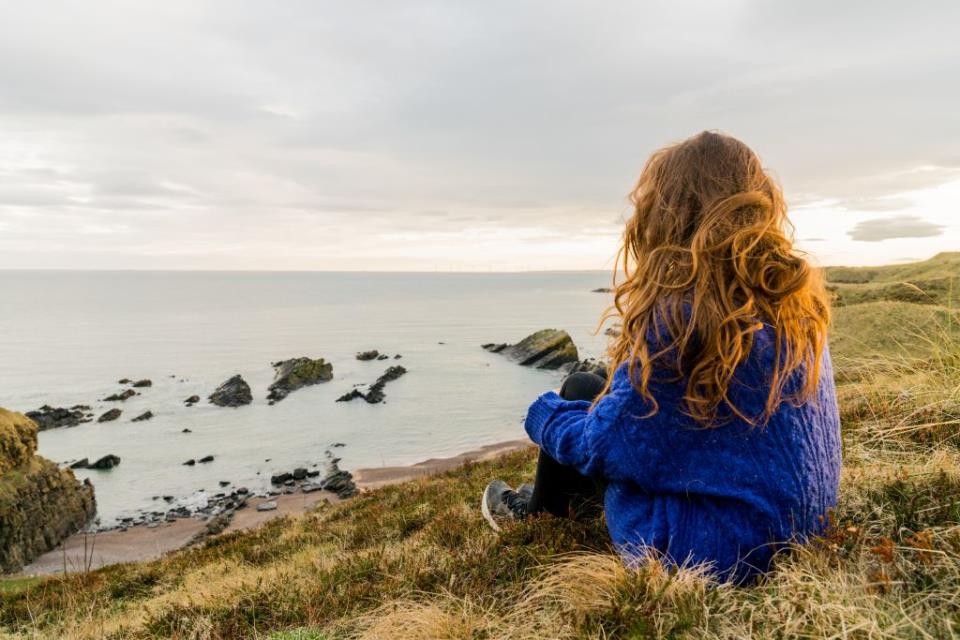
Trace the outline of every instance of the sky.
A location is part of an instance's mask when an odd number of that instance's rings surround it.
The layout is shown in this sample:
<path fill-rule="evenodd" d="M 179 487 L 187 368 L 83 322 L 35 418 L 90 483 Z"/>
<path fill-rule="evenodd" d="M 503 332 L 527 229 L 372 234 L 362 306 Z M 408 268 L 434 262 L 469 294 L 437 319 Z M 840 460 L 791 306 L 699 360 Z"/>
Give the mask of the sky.
<path fill-rule="evenodd" d="M 308 1 L 104 0 L 75 2 L 0 0 L 0 268 L 115 269 L 448 270 L 610 269 L 629 206 L 626 197 L 651 151 L 705 129 L 725 130 L 753 147 L 785 189 L 799 247 L 820 264 L 877 264 L 920 259 L 960 247 L 960 2 L 605 1 Z"/>

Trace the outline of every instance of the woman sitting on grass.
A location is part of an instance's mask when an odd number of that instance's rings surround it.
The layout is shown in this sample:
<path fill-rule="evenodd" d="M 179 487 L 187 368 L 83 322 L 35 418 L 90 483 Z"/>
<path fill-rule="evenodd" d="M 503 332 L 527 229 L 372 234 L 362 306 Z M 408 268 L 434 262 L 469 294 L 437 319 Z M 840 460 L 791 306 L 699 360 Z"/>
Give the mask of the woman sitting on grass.
<path fill-rule="evenodd" d="M 777 549 L 823 531 L 828 510 L 835 505 L 841 464 L 838 409 L 826 335 L 830 312 L 821 277 L 792 247 L 783 195 L 749 147 L 727 135 L 705 132 L 655 153 L 647 162 L 631 198 L 636 210 L 627 224 L 618 263 L 626 278 L 615 287 L 615 302 L 608 315 L 619 319 L 623 332 L 610 344 L 608 378 L 586 373 L 569 375 L 558 393 L 544 393 L 529 408 L 524 428 L 540 450 L 535 482 L 515 491 L 498 479 L 489 484 L 483 498 L 483 513 L 495 528 L 505 518 L 521 518 L 544 511 L 563 518 L 595 515 L 602 501 L 612 542 L 627 560 L 636 560 L 653 550 L 677 565 L 707 563 L 722 578 L 741 581 L 766 570 Z"/>

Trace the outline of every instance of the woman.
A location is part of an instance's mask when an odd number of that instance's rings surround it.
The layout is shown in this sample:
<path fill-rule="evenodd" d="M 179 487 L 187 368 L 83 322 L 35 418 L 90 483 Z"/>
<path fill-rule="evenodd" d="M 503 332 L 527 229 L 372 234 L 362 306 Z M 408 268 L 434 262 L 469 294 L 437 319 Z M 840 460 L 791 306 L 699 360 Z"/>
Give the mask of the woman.
<path fill-rule="evenodd" d="M 519 518 L 545 511 L 558 516 L 581 516 L 602 501 L 611 538 L 625 559 L 634 560 L 654 550 L 675 564 L 709 564 L 720 577 L 741 581 L 767 569 L 773 554 L 786 543 L 822 532 L 827 511 L 835 505 L 840 471 L 839 417 L 826 335 L 830 312 L 820 274 L 793 250 L 782 192 L 749 147 L 728 135 L 705 132 L 652 154 L 631 197 L 635 210 L 626 227 L 618 263 L 625 279 L 615 286 L 614 303 L 607 315 L 619 319 L 623 331 L 609 346 L 609 380 L 583 372 L 568 377 L 560 391 L 544 393 L 529 408 L 524 428 L 541 450 L 535 483 L 516 490 L 497 480 L 484 491 L 483 511 L 495 528 L 503 518 Z"/>

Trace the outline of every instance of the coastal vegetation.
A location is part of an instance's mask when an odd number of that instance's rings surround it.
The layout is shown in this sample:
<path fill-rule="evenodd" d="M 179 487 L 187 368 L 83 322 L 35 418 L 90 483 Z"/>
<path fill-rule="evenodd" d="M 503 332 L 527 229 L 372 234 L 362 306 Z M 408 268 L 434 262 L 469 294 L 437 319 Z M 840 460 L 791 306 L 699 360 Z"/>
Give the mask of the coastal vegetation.
<path fill-rule="evenodd" d="M 810 638 L 815 637 L 900 638 L 948 638 L 960 636 L 960 319 L 954 292 L 960 277 L 960 252 L 918 263 L 867 269 L 829 269 L 827 275 L 837 299 L 831 343 L 840 399 L 844 452 L 840 499 L 827 536 L 782 553 L 771 572 L 755 585 L 740 587 L 716 583 L 699 567 L 672 569 L 653 556 L 639 571 L 626 570 L 610 548 L 602 520 L 582 524 L 545 517 L 513 523 L 497 535 L 484 524 L 477 505 L 482 487 L 494 476 L 515 484 L 532 478 L 536 452 L 527 449 L 434 476 L 384 487 L 300 517 L 276 519 L 255 530 L 224 534 L 155 561 L 119 565 L 56 577 L 7 581 L 0 590 L 0 625 L 14 638 L 268 638 L 276 640 L 354 638 Z"/>

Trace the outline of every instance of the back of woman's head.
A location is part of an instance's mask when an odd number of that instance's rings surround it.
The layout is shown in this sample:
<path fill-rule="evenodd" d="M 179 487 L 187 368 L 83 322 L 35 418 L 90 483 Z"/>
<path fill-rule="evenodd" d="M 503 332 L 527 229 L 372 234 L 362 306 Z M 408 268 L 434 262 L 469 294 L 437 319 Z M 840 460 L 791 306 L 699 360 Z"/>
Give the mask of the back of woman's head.
<path fill-rule="evenodd" d="M 610 343 L 611 367 L 628 362 L 634 387 L 657 410 L 656 400 L 650 392 L 650 382 L 664 374 L 686 381 L 685 410 L 702 426 L 716 426 L 719 415 L 734 414 L 752 423 L 762 423 L 785 400 L 803 402 L 815 393 L 830 314 L 820 274 L 793 250 L 783 195 L 778 185 L 764 170 L 757 155 L 738 139 L 719 133 L 704 132 L 654 153 L 646 164 L 631 197 L 635 210 L 625 229 L 617 267 L 624 280 L 615 283 L 615 302 L 608 315 L 620 318 L 623 332 Z M 736 367 L 746 359 L 764 322 L 774 328 L 776 354 L 768 373 L 770 384 L 762 415 L 747 415 L 729 399 Z M 802 380 L 787 399 L 784 386 L 796 373 Z"/>

